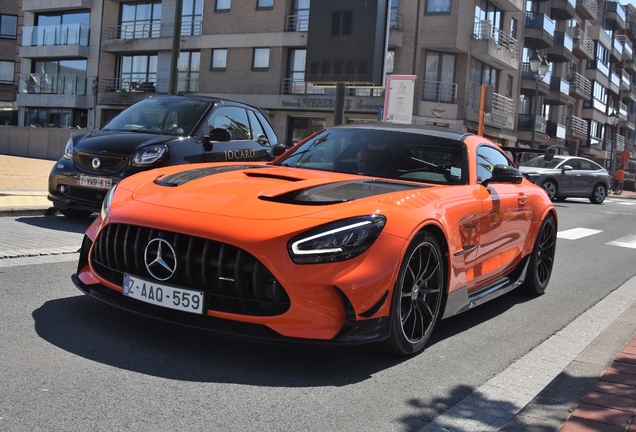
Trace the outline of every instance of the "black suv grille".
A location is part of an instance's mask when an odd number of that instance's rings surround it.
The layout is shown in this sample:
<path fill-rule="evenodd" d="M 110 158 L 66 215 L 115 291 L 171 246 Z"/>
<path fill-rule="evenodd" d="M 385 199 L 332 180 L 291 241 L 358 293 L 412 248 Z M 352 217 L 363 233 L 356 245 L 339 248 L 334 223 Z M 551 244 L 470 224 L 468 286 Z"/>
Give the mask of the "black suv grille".
<path fill-rule="evenodd" d="M 128 158 L 125 156 L 115 156 L 111 155 L 97 154 L 78 152 L 73 152 L 73 160 L 78 167 L 88 172 L 105 173 L 111 173 L 119 171 L 125 168 L 128 163 Z M 92 167 L 92 160 L 97 157 L 100 161 L 100 167 L 96 169 Z"/>
<path fill-rule="evenodd" d="M 177 263 L 175 273 L 164 283 L 204 291 L 206 299 L 206 307 L 210 310 L 256 316 L 270 316 L 282 314 L 289 309 L 290 303 L 287 293 L 266 267 L 252 255 L 241 249 L 230 245 L 197 237 L 130 225 L 113 224 L 106 227 L 100 234 L 93 247 L 92 263 L 95 270 L 101 277 L 119 286 L 123 286 L 123 273 L 128 273 L 152 280 L 155 280 L 146 267 L 144 257 L 146 247 L 151 240 L 159 238 L 167 241 L 173 246 Z"/>

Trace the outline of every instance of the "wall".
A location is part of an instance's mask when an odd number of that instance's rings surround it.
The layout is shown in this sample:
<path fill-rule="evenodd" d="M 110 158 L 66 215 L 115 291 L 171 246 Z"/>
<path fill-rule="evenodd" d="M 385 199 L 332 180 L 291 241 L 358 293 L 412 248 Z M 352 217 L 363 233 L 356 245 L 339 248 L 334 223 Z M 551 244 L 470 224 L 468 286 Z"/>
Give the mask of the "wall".
<path fill-rule="evenodd" d="M 11 126 L 0 126 L 0 154 L 51 160 L 57 160 L 62 157 L 68 139 L 74 134 L 82 132 L 81 130 L 73 129 L 42 128 Z"/>

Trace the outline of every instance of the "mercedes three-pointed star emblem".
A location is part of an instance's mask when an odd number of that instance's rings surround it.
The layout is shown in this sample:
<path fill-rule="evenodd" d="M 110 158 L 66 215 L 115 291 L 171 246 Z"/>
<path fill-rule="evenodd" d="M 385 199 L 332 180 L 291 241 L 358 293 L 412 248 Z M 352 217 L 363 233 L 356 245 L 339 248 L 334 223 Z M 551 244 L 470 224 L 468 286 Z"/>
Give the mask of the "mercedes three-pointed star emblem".
<path fill-rule="evenodd" d="M 158 280 L 163 281 L 168 280 L 175 273 L 177 266 L 177 262 L 176 253 L 172 245 L 166 240 L 159 238 L 154 238 L 146 246 L 144 254 L 144 259 L 146 267 L 151 276 Z"/>

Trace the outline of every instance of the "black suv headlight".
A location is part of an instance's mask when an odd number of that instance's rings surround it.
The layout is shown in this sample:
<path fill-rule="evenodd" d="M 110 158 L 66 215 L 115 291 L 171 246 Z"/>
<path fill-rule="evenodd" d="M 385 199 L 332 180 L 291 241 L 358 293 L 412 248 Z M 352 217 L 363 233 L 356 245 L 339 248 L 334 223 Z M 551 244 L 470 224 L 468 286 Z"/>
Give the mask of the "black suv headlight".
<path fill-rule="evenodd" d="M 168 147 L 164 145 L 156 145 L 148 147 L 138 150 L 133 156 L 132 161 L 132 165 L 138 167 L 145 167 L 154 163 L 160 160 L 168 151 Z"/>
<path fill-rule="evenodd" d="M 71 137 L 67 142 L 67 144 L 66 144 L 63 156 L 66 159 L 71 160 L 73 156 L 73 141 Z"/>
<path fill-rule="evenodd" d="M 342 220 L 330 223 L 316 228 L 295 237 L 288 244 L 288 252 L 293 262 L 297 264 L 307 264 L 336 262 L 351 259 L 363 253 L 373 244 L 380 234 L 386 223 L 386 217 L 382 215 L 368 215 Z"/>

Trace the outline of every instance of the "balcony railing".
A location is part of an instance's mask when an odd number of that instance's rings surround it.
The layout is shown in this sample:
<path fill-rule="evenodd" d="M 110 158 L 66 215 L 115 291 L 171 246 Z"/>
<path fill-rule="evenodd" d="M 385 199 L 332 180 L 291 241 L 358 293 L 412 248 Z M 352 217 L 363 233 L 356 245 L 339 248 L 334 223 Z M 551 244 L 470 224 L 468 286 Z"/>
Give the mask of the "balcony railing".
<path fill-rule="evenodd" d="M 623 23 L 626 19 L 626 15 L 623 6 L 619 5 L 618 2 L 612 1 L 606 1 L 605 4 L 605 10 L 609 12 L 615 12 L 623 21 Z"/>
<path fill-rule="evenodd" d="M 610 140 L 609 138 L 608 143 L 610 143 L 610 147 L 616 145 L 616 151 L 623 151 L 625 148 L 625 138 L 620 135 L 616 134 L 614 135 L 610 135 Z"/>
<path fill-rule="evenodd" d="M 563 47 L 569 51 L 570 52 L 572 52 L 573 48 L 573 40 L 571 36 L 564 32 L 557 31 L 555 32 L 554 41 L 554 46 L 559 47 Z"/>
<path fill-rule="evenodd" d="M 138 39 L 157 38 L 161 37 L 162 24 L 159 22 L 151 22 L 149 23 L 137 23 L 120 25 L 115 27 L 107 27 L 105 33 L 105 39 Z"/>
<path fill-rule="evenodd" d="M 86 95 L 87 79 L 86 74 L 53 74 L 55 75 L 37 73 L 20 74 L 20 79 L 19 88 L 21 93 L 30 94 L 55 94 L 78 95 Z"/>
<path fill-rule="evenodd" d="M 575 27 L 571 27 L 572 30 L 571 35 L 573 38 L 574 46 L 590 54 L 590 56 L 594 56 L 594 52 L 595 46 L 594 42 L 581 28 Z M 596 3 L 593 4 L 596 6 Z"/>
<path fill-rule="evenodd" d="M 566 126 L 568 133 L 574 135 L 578 135 L 582 136 L 587 135 L 588 131 L 588 122 L 585 120 L 576 116 L 571 116 L 566 119 Z"/>
<path fill-rule="evenodd" d="M 535 116 L 527 114 L 518 114 L 518 130 L 523 131 L 532 131 L 533 129 L 537 132 L 545 134 L 547 125 L 546 119 L 540 116 Z"/>
<path fill-rule="evenodd" d="M 304 31 L 308 31 L 309 16 L 306 14 L 302 15 L 287 15 L 286 20 L 285 31 L 288 32 Z"/>
<path fill-rule="evenodd" d="M 318 95 L 335 96 L 336 92 L 336 88 L 317 87 L 302 80 L 296 80 L 288 78 L 283 78 L 281 86 L 281 94 L 292 95 Z M 344 96 L 357 97 L 380 97 L 384 96 L 384 88 L 347 88 Z"/>
<path fill-rule="evenodd" d="M 398 14 L 397 11 L 391 11 L 390 22 L 390 27 L 391 29 L 395 29 L 401 31 L 402 29 L 402 23 L 403 19 L 402 14 Z"/>
<path fill-rule="evenodd" d="M 551 92 L 559 92 L 566 96 L 569 95 L 570 87 L 570 83 L 567 81 L 561 78 L 557 77 L 552 77 L 552 79 L 550 87 Z"/>
<path fill-rule="evenodd" d="M 445 103 L 454 103 L 457 95 L 457 84 L 453 83 L 425 80 L 423 84 L 422 100 Z"/>
<path fill-rule="evenodd" d="M 479 40 L 491 40 L 501 47 L 506 49 L 513 54 L 517 54 L 519 51 L 519 45 L 518 41 L 498 28 L 492 25 L 490 21 L 485 20 L 475 23 L 474 29 L 473 38 Z"/>
<path fill-rule="evenodd" d="M 507 97 L 497 93 L 493 93 L 492 106 L 492 112 L 502 114 L 509 116 L 513 116 L 515 112 L 515 105 L 513 99 Z"/>
<path fill-rule="evenodd" d="M 178 78 L 177 88 L 177 92 L 182 93 L 194 93 L 198 92 L 198 88 L 199 78 Z"/>
<path fill-rule="evenodd" d="M 157 91 L 156 89 L 157 79 L 151 76 L 147 76 L 143 77 L 141 76 L 135 79 L 127 78 L 108 78 L 100 80 L 99 85 L 99 92 L 138 92 L 153 93 Z"/>
<path fill-rule="evenodd" d="M 609 66 L 598 59 L 593 59 L 595 60 L 588 60 L 587 63 L 587 68 L 590 69 L 595 69 L 602 73 L 604 75 L 608 77 L 610 77 L 610 73 Z"/>
<path fill-rule="evenodd" d="M 538 78 L 538 75 L 534 72 L 531 69 L 529 62 L 523 62 L 521 67 L 522 73 L 522 79 L 534 80 Z M 551 82 L 552 76 L 551 72 L 548 72 L 540 81 L 550 86 Z"/>
<path fill-rule="evenodd" d="M 620 86 L 621 80 L 620 76 L 614 72 L 613 71 L 610 75 L 610 77 L 612 84 L 616 85 L 617 87 Z"/>
<path fill-rule="evenodd" d="M 596 15 L 597 15 L 598 11 L 598 5 L 596 0 L 577 0 L 577 4 L 579 3 L 586 7 L 587 9 L 591 11 Z"/>
<path fill-rule="evenodd" d="M 22 46 L 47 46 L 70 45 L 78 45 L 89 46 L 89 26 L 85 24 L 64 24 L 62 25 L 34 26 L 23 27 L 22 38 Z"/>
<path fill-rule="evenodd" d="M 624 48 L 624 49 L 628 54 L 630 58 L 632 57 L 633 53 L 633 45 L 628 36 L 624 35 L 617 35 L 616 34 L 615 39 L 619 41 L 623 44 Z"/>
<path fill-rule="evenodd" d="M 526 27 L 539 29 L 543 29 L 547 34 L 554 36 L 555 28 L 555 22 L 546 15 L 542 13 L 530 12 L 526 12 Z"/>
<path fill-rule="evenodd" d="M 618 114 L 620 119 L 622 120 L 626 120 L 627 118 L 628 111 L 627 109 L 627 105 L 619 101 L 614 101 L 613 106 L 613 107 L 616 111 Z"/>
<path fill-rule="evenodd" d="M 569 81 L 571 87 L 574 87 L 575 91 L 579 92 L 579 93 L 591 96 L 592 84 L 590 80 L 586 78 L 578 72 L 571 72 Z"/>
<path fill-rule="evenodd" d="M 621 80 L 621 82 L 629 87 L 630 83 L 631 83 L 629 74 L 624 70 L 622 69 L 616 69 L 615 73 L 618 75 Z"/>

